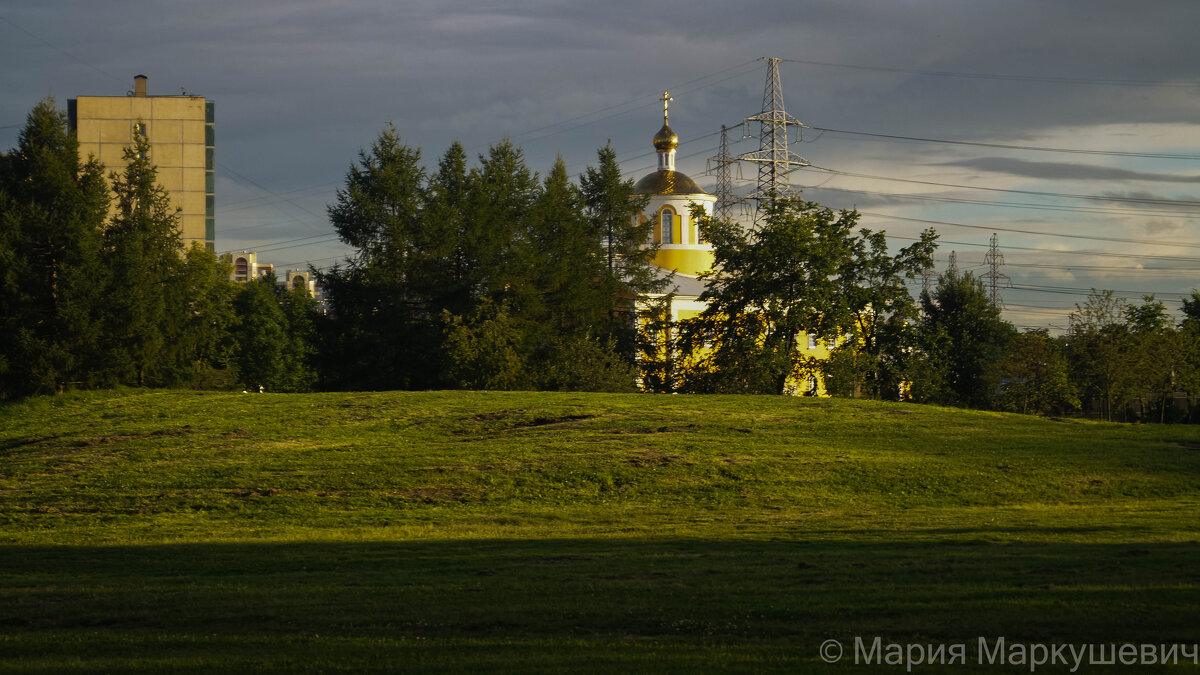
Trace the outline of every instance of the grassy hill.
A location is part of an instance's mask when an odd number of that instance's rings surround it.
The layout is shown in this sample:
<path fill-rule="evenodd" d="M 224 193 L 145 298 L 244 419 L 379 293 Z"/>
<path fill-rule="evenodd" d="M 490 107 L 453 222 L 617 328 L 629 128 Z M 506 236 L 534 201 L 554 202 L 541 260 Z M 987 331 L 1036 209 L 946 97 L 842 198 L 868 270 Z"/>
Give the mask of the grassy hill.
<path fill-rule="evenodd" d="M 519 670 L 820 672 L 819 646 L 829 638 L 843 642 L 846 656 L 828 672 L 854 671 L 852 640 L 931 644 L 968 642 L 968 670 L 978 637 L 1030 643 L 1197 643 L 1200 637 L 1200 427 L 1101 424 L 874 402 L 783 398 L 460 392 L 285 395 L 138 392 L 73 394 L 0 407 L 0 672 L 271 670 L 282 672 Z"/>

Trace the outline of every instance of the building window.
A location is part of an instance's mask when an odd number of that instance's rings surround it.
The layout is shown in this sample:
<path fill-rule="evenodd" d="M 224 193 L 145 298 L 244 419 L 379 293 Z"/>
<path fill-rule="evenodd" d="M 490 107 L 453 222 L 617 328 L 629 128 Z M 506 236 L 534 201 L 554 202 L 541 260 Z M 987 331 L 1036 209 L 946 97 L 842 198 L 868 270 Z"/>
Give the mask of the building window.
<path fill-rule="evenodd" d="M 814 333 L 807 333 L 808 345 L 808 349 L 813 350 L 817 349 L 817 335 Z"/>
<path fill-rule="evenodd" d="M 827 341 L 827 345 L 828 349 L 832 350 L 832 349 L 836 348 L 838 339 L 836 335 L 830 337 Z"/>
<path fill-rule="evenodd" d="M 673 233 L 675 221 L 673 212 L 669 209 L 665 209 L 661 214 L 660 218 L 661 224 L 661 243 L 666 244 L 670 244 L 674 243 Z"/>
<path fill-rule="evenodd" d="M 145 137 L 147 136 L 147 125 L 143 122 L 138 122 L 134 124 L 134 133 L 136 136 Z"/>

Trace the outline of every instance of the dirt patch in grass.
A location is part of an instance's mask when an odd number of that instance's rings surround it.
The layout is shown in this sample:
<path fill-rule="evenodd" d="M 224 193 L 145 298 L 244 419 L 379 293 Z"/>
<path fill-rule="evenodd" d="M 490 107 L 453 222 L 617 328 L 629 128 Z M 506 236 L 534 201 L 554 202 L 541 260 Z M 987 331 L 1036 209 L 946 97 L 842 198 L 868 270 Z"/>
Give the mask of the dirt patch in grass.
<path fill-rule="evenodd" d="M 680 455 L 651 450 L 643 450 L 630 453 L 630 455 L 625 461 L 634 466 L 640 468 L 659 468 L 674 465 L 685 465 L 690 464 Z"/>
<path fill-rule="evenodd" d="M 195 428 L 190 425 L 169 429 L 158 430 L 151 432 L 132 434 L 109 434 L 96 437 L 77 440 L 73 443 L 73 447 L 84 448 L 89 448 L 93 447 L 146 439 L 183 437 L 192 434 Z"/>
<path fill-rule="evenodd" d="M 449 503 L 459 503 L 477 501 L 482 493 L 482 489 L 474 486 L 426 486 L 422 487 L 392 491 L 392 494 L 406 501 L 426 504 Z"/>
<path fill-rule="evenodd" d="M 644 427 L 640 428 L 631 428 L 603 430 L 602 433 L 611 434 L 647 434 L 670 433 L 685 433 L 695 431 L 699 426 L 695 424 L 688 424 L 686 425 L 663 426 L 651 428 Z"/>
<path fill-rule="evenodd" d="M 585 414 L 580 415 L 569 415 L 553 417 L 538 417 L 531 420 L 526 420 L 515 423 L 512 427 L 533 427 L 557 425 L 594 418 L 596 415 Z"/>

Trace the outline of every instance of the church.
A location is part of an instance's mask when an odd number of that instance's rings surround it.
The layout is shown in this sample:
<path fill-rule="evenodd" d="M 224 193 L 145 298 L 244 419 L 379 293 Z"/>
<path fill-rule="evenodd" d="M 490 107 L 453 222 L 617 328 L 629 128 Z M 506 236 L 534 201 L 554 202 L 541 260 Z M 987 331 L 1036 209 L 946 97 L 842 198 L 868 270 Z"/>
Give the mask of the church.
<path fill-rule="evenodd" d="M 717 197 L 703 190 L 696 181 L 676 168 L 676 154 L 680 139 L 669 123 L 669 109 L 672 98 L 665 91 L 661 99 L 663 103 L 663 124 L 652 140 L 657 156 L 657 169 L 639 180 L 634 187 L 634 196 L 647 198 L 648 202 L 643 212 L 634 217 L 641 221 L 652 220 L 651 243 L 660 245 L 651 262 L 669 272 L 674 272 L 671 296 L 667 310 L 671 324 L 697 316 L 706 309 L 707 303 L 698 300 L 706 285 L 698 276 L 714 267 L 713 247 L 706 243 L 692 214 L 693 207 L 697 205 L 704 214 L 713 214 Z M 822 396 L 826 394 L 821 376 L 813 375 L 790 386 L 789 390 L 799 395 Z M 801 346 L 818 359 L 828 358 L 830 349 L 837 344 L 817 340 L 816 335 L 810 334 Z M 640 309 L 647 310 L 649 302 L 662 299 L 664 295 L 650 295 L 643 299 Z"/>
<path fill-rule="evenodd" d="M 652 243 L 660 245 L 651 262 L 663 269 L 674 272 L 674 294 L 670 307 L 670 320 L 674 322 L 698 315 L 706 306 L 696 299 L 704 291 L 704 284 L 697 277 L 712 268 L 714 260 L 712 247 L 704 242 L 692 212 L 693 205 L 699 206 L 705 214 L 711 214 L 717 198 L 706 192 L 690 177 L 676 169 L 676 153 L 680 138 L 669 126 L 669 105 L 672 100 L 668 93 L 663 93 L 663 126 L 652 139 L 657 156 L 657 170 L 640 179 L 634 186 L 634 196 L 648 198 L 648 203 L 639 219 L 653 221 Z"/>

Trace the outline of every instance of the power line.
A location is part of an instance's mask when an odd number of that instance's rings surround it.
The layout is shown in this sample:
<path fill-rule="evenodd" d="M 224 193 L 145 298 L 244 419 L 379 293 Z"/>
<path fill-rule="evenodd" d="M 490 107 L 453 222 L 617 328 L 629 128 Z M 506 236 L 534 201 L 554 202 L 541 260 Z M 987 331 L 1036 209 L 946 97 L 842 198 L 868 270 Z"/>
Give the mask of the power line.
<path fill-rule="evenodd" d="M 812 129 L 833 133 L 897 140 L 946 144 L 999 149 L 1061 153 L 1123 157 L 1186 160 L 1195 161 L 1200 160 L 1200 155 L 1194 154 L 1091 150 L 1036 146 L 925 138 L 869 132 L 843 130 L 813 126 Z"/>
<path fill-rule="evenodd" d="M 867 212 L 860 212 L 860 214 L 876 217 L 938 225 L 975 229 L 992 230 L 1023 234 L 1112 242 L 1117 243 L 1127 243 L 1194 248 L 1200 248 L 1200 243 L 1179 242 L 1156 240 L 1149 240 L 1091 235 L 1081 235 L 1066 233 L 1058 233 L 1012 228 L 1007 228 L 989 225 L 973 225 L 944 221 L 914 218 Z"/>
<path fill-rule="evenodd" d="M 53 43 L 37 34 L 14 22 L 6 16 L 0 15 L 0 19 L 28 35 L 77 62 L 100 74 L 127 85 L 130 80 L 118 77 L 99 68 L 93 63 L 80 58 Z"/>
<path fill-rule="evenodd" d="M 804 187 L 808 190 L 819 189 L 829 191 L 871 195 L 899 199 L 975 205 L 1003 208 L 1015 208 L 1045 211 L 1051 211 L 1121 215 L 1153 216 L 1173 218 L 1199 219 L 1200 213 L 1193 211 L 1135 209 L 1126 209 L 1025 203 L 1021 202 L 989 201 L 939 196 L 893 193 L 847 188 L 827 187 L 823 184 Z"/>
<path fill-rule="evenodd" d="M 1200 263 L 1200 257 L 1192 258 L 1188 257 L 1145 254 L 1121 253 L 1105 251 L 1086 251 L 1065 249 L 1053 249 L 1007 245 L 999 248 L 1007 250 L 1017 250 L 1052 254 L 1075 255 L 1143 259 L 1167 260 Z M 943 240 L 939 240 L 938 244 L 950 244 L 974 247 L 987 247 L 988 245 L 975 242 L 962 242 Z M 897 235 L 888 235 L 889 238 L 910 241 L 918 241 L 920 238 Z M 936 222 L 907 218 L 918 222 Z"/>
<path fill-rule="evenodd" d="M 1101 78 L 1079 78 L 1016 74 L 997 74 L 915 69 L 868 65 L 864 65 L 793 59 L 781 59 L 788 62 L 817 66 L 883 72 L 914 74 L 928 76 L 991 80 L 1002 80 L 1064 84 L 1151 87 L 1188 88 L 1200 88 L 1199 82 L 1175 82 L 1144 80 L 1132 80 Z"/>
<path fill-rule="evenodd" d="M 843 176 L 883 180 L 961 189 L 1011 193 L 1064 198 L 1069 198 L 1127 203 L 1138 203 L 1195 206 L 1200 207 L 1200 201 L 1161 199 L 1063 193 L 963 185 L 882 176 L 843 171 L 812 165 L 812 169 Z"/>

